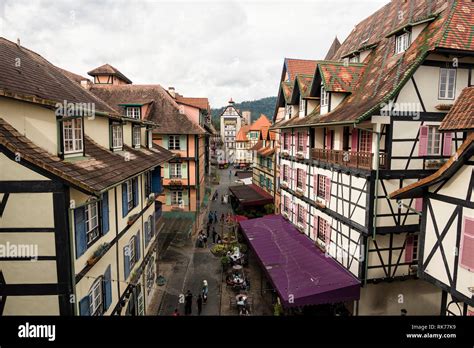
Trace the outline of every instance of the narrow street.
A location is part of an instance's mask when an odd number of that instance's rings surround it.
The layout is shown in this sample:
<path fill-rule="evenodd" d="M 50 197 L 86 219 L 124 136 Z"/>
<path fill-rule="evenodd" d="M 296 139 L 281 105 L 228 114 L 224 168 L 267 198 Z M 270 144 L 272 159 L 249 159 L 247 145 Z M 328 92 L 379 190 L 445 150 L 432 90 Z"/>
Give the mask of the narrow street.
<path fill-rule="evenodd" d="M 160 270 L 164 272 L 167 280 L 157 315 L 172 315 L 176 308 L 184 316 L 184 295 L 188 289 L 193 293 L 193 302 L 192 315 L 197 315 L 196 299 L 201 291 L 203 280 L 207 280 L 209 288 L 209 294 L 207 304 L 203 305 L 202 315 L 220 315 L 221 301 L 221 288 L 222 270 L 220 259 L 212 255 L 209 249 L 212 245 L 212 233 L 209 237 L 207 249 L 196 247 L 196 241 L 197 235 L 188 235 L 175 231 L 166 231 L 167 235 L 161 236 L 168 240 L 160 251 L 162 256 L 160 260 Z M 210 206 L 207 211 L 216 211 L 219 219 L 222 213 L 226 214 L 231 211 L 230 204 L 221 204 L 221 195 L 227 193 L 229 185 L 235 180 L 234 169 L 217 170 L 220 177 L 220 185 L 212 187 L 211 198 L 217 188 L 219 196 L 216 201 L 209 200 Z M 218 222 L 215 227 L 220 234 Z M 229 170 L 232 170 L 232 178 L 229 177 Z M 207 222 L 207 212 L 205 216 Z"/>

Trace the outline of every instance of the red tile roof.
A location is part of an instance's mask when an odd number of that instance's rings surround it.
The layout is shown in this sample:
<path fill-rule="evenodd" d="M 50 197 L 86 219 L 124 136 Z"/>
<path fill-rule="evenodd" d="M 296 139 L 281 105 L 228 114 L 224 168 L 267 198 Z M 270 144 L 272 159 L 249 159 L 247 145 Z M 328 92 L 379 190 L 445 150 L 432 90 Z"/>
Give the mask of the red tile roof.
<path fill-rule="evenodd" d="M 341 44 L 337 37 L 335 37 L 335 38 L 327 53 L 325 57 L 325 60 L 332 60 L 335 55 L 341 46 Z"/>
<path fill-rule="evenodd" d="M 245 125 L 243 126 L 242 126 L 237 134 L 236 139 L 236 141 L 248 141 L 247 136 L 248 131 L 249 133 L 250 127 L 251 126 Z"/>
<path fill-rule="evenodd" d="M 293 82 L 297 74 L 306 74 L 313 75 L 316 67 L 316 60 L 308 60 L 298 59 L 286 58 L 285 61 L 286 70 L 289 76 L 291 82 Z"/>
<path fill-rule="evenodd" d="M 318 70 L 321 76 L 323 84 L 328 92 L 352 92 L 354 86 L 358 81 L 365 65 L 356 63 L 345 64 L 341 62 L 330 62 L 322 61 L 318 63 Z"/>
<path fill-rule="evenodd" d="M 444 131 L 465 130 L 474 130 L 474 87 L 466 87 L 459 96 L 456 101 L 454 105 L 449 112 L 445 117 L 442 122 L 439 129 Z"/>
<path fill-rule="evenodd" d="M 208 98 L 187 97 L 177 96 L 176 99 L 177 102 L 183 104 L 191 106 L 198 108 L 202 110 L 210 111 L 210 107 L 209 103 Z"/>
<path fill-rule="evenodd" d="M 250 129 L 252 131 L 262 131 L 260 130 L 264 127 L 270 127 L 271 123 L 269 120 L 265 115 L 261 114 L 260 117 L 251 124 Z"/>

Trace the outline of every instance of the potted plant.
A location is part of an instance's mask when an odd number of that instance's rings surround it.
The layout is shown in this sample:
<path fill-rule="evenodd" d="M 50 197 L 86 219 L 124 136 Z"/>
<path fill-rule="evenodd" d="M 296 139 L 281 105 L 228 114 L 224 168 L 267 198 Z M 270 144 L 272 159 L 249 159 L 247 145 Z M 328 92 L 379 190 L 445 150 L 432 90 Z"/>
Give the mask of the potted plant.
<path fill-rule="evenodd" d="M 104 243 L 100 245 L 99 246 L 94 252 L 91 257 L 87 260 L 87 264 L 90 266 L 94 265 L 100 258 L 103 254 L 105 254 L 108 249 L 108 243 Z"/>
<path fill-rule="evenodd" d="M 221 258 L 221 264 L 223 268 L 224 271 L 227 270 L 231 262 L 230 258 L 228 256 L 224 256 L 222 257 Z"/>

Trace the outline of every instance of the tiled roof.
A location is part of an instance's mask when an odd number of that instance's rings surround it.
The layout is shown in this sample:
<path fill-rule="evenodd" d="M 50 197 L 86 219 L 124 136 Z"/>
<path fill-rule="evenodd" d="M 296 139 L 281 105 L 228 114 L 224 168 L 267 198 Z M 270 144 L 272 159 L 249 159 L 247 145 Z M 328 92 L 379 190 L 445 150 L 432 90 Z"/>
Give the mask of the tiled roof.
<path fill-rule="evenodd" d="M 89 79 L 80 75 L 76 74 L 64 69 L 60 68 L 58 68 L 62 73 L 75 82 L 80 84 L 82 80 L 83 81 L 86 80 L 90 81 Z"/>
<path fill-rule="evenodd" d="M 285 58 L 285 62 L 286 70 L 289 76 L 291 82 L 293 82 L 297 74 L 307 74 L 311 75 L 315 73 L 314 72 L 316 67 L 316 60 L 307 60 L 299 59 Z"/>
<path fill-rule="evenodd" d="M 249 133 L 250 127 L 251 126 L 245 125 L 243 126 L 242 126 L 237 134 L 236 139 L 236 141 L 248 141 L 247 136 L 248 131 Z"/>
<path fill-rule="evenodd" d="M 269 147 L 264 147 L 266 148 L 262 148 L 258 150 L 257 149 L 257 153 L 261 155 L 262 156 L 269 156 L 274 154 L 275 152 L 275 148 Z"/>
<path fill-rule="evenodd" d="M 298 74 L 295 80 L 295 83 L 298 83 L 299 92 L 302 97 L 306 97 L 309 95 L 312 83 L 313 83 L 313 74 L 310 75 Z"/>
<path fill-rule="evenodd" d="M 109 64 L 105 64 L 88 72 L 89 76 L 111 75 L 115 76 L 130 84 L 133 82 L 129 79 L 117 69 Z"/>
<path fill-rule="evenodd" d="M 353 63 L 345 64 L 341 62 L 332 62 L 322 61 L 318 63 L 318 70 L 321 75 L 322 80 L 327 92 L 352 92 L 354 86 L 357 82 L 363 70 L 364 66 L 363 64 L 357 64 Z"/>
<path fill-rule="evenodd" d="M 271 123 L 267 117 L 265 115 L 261 114 L 260 117 L 251 124 L 250 129 L 252 131 L 262 131 L 260 130 L 264 127 L 268 127 L 272 124 Z"/>
<path fill-rule="evenodd" d="M 292 82 L 283 81 L 282 83 L 281 81 L 281 87 L 285 101 L 288 102 L 290 102 L 293 91 L 294 81 Z"/>
<path fill-rule="evenodd" d="M 150 107 L 144 119 L 160 124 L 155 133 L 162 134 L 205 134 L 206 132 L 202 127 L 192 121 L 186 115 L 179 113 L 179 107 L 175 100 L 168 94 L 168 92 L 159 85 L 133 85 L 131 84 L 119 85 L 96 84 L 91 87 L 91 91 L 100 98 L 115 108 L 117 112 L 123 112 L 119 104 L 125 104 L 133 102 L 145 104 L 150 103 Z"/>
<path fill-rule="evenodd" d="M 462 165 L 474 155 L 474 133 L 470 133 L 466 139 L 457 151 L 455 155 L 450 158 L 440 169 L 433 174 L 418 181 L 412 184 L 392 192 L 388 197 L 392 199 L 401 199 L 411 197 L 418 197 L 422 196 L 422 189 L 435 184 L 443 180 L 446 180 L 452 177 L 458 169 L 458 167 Z"/>
<path fill-rule="evenodd" d="M 322 116 L 316 110 L 303 119 L 294 118 L 288 121 L 280 122 L 279 127 L 313 125 L 323 125 L 333 123 L 360 123 L 378 111 L 381 103 L 386 102 L 393 98 L 410 78 L 429 53 L 437 49 L 473 50 L 474 3 L 466 1 L 416 0 L 406 1 L 392 1 L 381 9 L 357 25 L 335 55 L 334 59 L 339 60 L 351 52 L 358 51 L 371 47 L 371 52 L 365 61 L 366 66 L 363 70 L 359 79 L 352 87 L 353 93 L 345 98 L 341 104 L 329 113 Z M 401 28 L 426 21 L 427 26 L 404 53 L 394 55 L 395 35 L 390 35 Z M 455 34 L 462 32 L 461 37 Z M 464 31 L 470 33 L 465 36 Z"/>
<path fill-rule="evenodd" d="M 0 37 L 0 95 L 46 105 L 50 107 L 54 107 L 56 103 L 62 103 L 66 100 L 69 103 L 93 103 L 96 110 L 118 116 L 113 108 L 82 87 L 71 79 L 70 75 L 66 76 L 63 70 L 55 66 L 38 54 L 34 52 L 5 39 Z"/>
<path fill-rule="evenodd" d="M 210 109 L 208 98 L 203 98 L 187 97 L 177 96 L 176 99 L 177 102 L 180 103 L 195 107 L 200 109 L 203 110 L 209 111 Z"/>
<path fill-rule="evenodd" d="M 474 87 L 466 87 L 459 96 L 456 101 L 454 105 L 449 112 L 445 117 L 442 122 L 439 129 L 444 131 L 463 130 L 474 130 Z"/>
<path fill-rule="evenodd" d="M 13 154 L 20 154 L 22 160 L 41 168 L 76 187 L 91 193 L 97 194 L 115 185 L 144 171 L 166 162 L 174 156 L 171 152 L 156 145 L 151 149 L 146 148 L 136 149 L 125 146 L 122 154 L 112 152 L 96 143 L 86 135 L 84 144 L 86 155 L 85 159 L 77 159 L 73 161 L 63 160 L 38 146 L 29 139 L 21 134 L 13 127 L 0 117 L 0 144 Z M 125 160 L 123 153 L 129 153 L 129 160 Z"/>

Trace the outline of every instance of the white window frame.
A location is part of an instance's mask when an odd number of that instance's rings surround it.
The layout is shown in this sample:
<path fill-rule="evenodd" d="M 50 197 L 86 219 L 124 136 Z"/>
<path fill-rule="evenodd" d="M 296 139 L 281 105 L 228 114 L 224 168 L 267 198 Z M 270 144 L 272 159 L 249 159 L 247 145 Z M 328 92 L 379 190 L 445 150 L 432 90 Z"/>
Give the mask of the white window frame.
<path fill-rule="evenodd" d="M 182 172 L 181 163 L 170 163 L 169 173 L 170 179 L 178 179 L 182 178 Z"/>
<path fill-rule="evenodd" d="M 93 203 L 89 204 L 85 207 L 85 217 L 86 227 L 87 245 L 91 244 L 100 236 L 99 223 L 99 215 L 98 202 Z"/>
<path fill-rule="evenodd" d="M 402 34 L 396 36 L 396 41 L 395 54 L 399 54 L 405 52 L 408 48 L 410 45 L 410 40 L 411 36 L 409 32 L 406 32 Z"/>
<path fill-rule="evenodd" d="M 442 135 L 439 131 L 439 126 L 432 125 L 428 125 L 428 129 L 427 150 L 427 155 L 429 156 L 433 156 L 440 155 L 441 153 L 441 147 Z M 437 152 L 436 149 L 436 143 L 437 145 Z"/>
<path fill-rule="evenodd" d="M 171 150 L 180 150 L 180 136 L 178 135 L 170 135 L 168 139 L 168 149 Z"/>
<path fill-rule="evenodd" d="M 297 152 L 305 152 L 304 139 L 304 137 L 307 135 L 303 132 L 298 132 L 297 135 L 298 144 L 297 145 Z"/>
<path fill-rule="evenodd" d="M 126 110 L 126 116 L 130 118 L 136 119 L 140 119 L 141 117 L 141 107 L 137 106 L 132 106 L 134 107 L 127 107 Z"/>
<path fill-rule="evenodd" d="M 364 130 L 360 130 L 359 133 L 359 152 L 370 153 L 372 153 L 372 133 L 369 131 Z M 371 149 L 368 152 L 367 149 Z"/>
<path fill-rule="evenodd" d="M 286 116 L 290 118 L 292 117 L 292 113 L 293 109 L 292 105 L 286 104 L 285 107 L 285 112 Z"/>
<path fill-rule="evenodd" d="M 82 118 L 73 118 L 75 119 L 66 120 L 62 122 L 63 134 L 63 143 L 64 153 L 67 154 L 82 152 L 83 150 L 83 137 Z"/>
<path fill-rule="evenodd" d="M 298 204 L 298 209 L 297 220 L 298 224 L 304 224 L 305 222 L 304 206 L 300 204 Z"/>
<path fill-rule="evenodd" d="M 134 204 L 133 199 L 134 196 L 133 191 L 133 184 L 132 180 L 128 180 L 127 182 L 126 180 L 127 197 L 128 211 L 129 211 L 134 208 Z"/>
<path fill-rule="evenodd" d="M 103 314 L 103 282 L 102 277 L 97 278 L 91 287 L 88 294 L 90 303 L 89 304 L 90 313 L 92 316 L 101 315 Z"/>
<path fill-rule="evenodd" d="M 359 54 L 355 54 L 355 55 L 349 58 L 349 63 L 359 63 L 360 61 L 360 56 Z"/>
<path fill-rule="evenodd" d="M 183 202 L 183 191 L 170 191 L 171 199 L 171 205 L 178 205 L 180 206 Z"/>
<path fill-rule="evenodd" d="M 122 124 L 112 124 L 111 128 L 112 134 L 112 149 L 119 149 L 123 148 L 123 128 Z"/>
<path fill-rule="evenodd" d="M 326 238 L 328 231 L 328 222 L 323 218 L 319 216 L 318 217 L 318 222 L 317 220 L 318 226 L 318 230 L 316 238 L 325 243 L 326 242 Z M 321 239 L 320 235 L 322 234 L 324 239 Z"/>
<path fill-rule="evenodd" d="M 138 148 L 141 146 L 141 128 L 138 126 L 134 126 L 133 129 L 132 133 L 132 137 L 133 147 Z"/>
<path fill-rule="evenodd" d="M 321 106 L 328 106 L 329 100 L 329 95 L 324 86 L 322 84 L 321 89 Z"/>
<path fill-rule="evenodd" d="M 300 107 L 299 111 L 302 116 L 306 116 L 306 100 L 302 97 L 300 97 L 300 104 L 299 109 Z"/>
<path fill-rule="evenodd" d="M 129 251 L 129 258 L 130 270 L 132 269 L 136 262 L 136 240 L 135 236 L 132 236 L 129 241 L 128 245 Z"/>
<path fill-rule="evenodd" d="M 147 295 L 149 295 L 154 286 L 154 282 L 156 278 L 156 274 L 155 261 L 153 256 L 152 256 L 149 261 L 146 267 L 146 285 Z"/>
<path fill-rule="evenodd" d="M 305 174 L 303 169 L 298 168 L 297 170 L 296 187 L 299 189 L 303 189 L 306 178 L 304 177 L 305 175 L 303 174 Z"/>
<path fill-rule="evenodd" d="M 457 73 L 456 69 L 448 68 L 440 68 L 439 87 L 438 99 L 443 100 L 455 100 L 456 77 Z"/>

